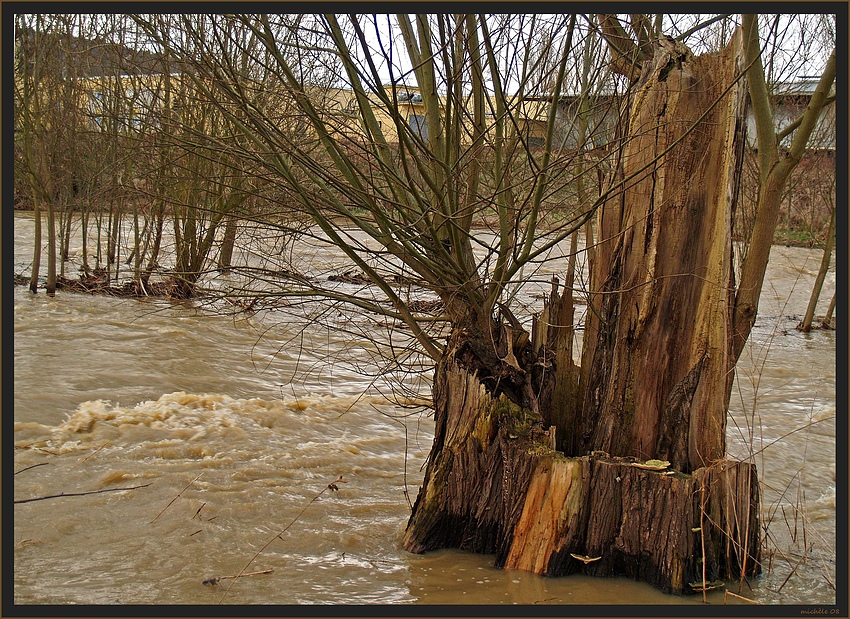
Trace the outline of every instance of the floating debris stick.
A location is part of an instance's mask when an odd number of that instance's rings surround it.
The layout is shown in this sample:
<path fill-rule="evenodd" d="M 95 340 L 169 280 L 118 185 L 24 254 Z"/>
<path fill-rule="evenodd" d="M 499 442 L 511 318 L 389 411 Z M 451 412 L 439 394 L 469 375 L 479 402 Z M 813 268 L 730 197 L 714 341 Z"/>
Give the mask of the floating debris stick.
<path fill-rule="evenodd" d="M 221 580 L 230 579 L 235 579 L 241 577 L 253 576 L 258 575 L 269 574 L 274 572 L 273 567 L 271 569 L 248 573 L 243 573 L 233 576 L 214 577 L 205 580 L 201 583 L 206 586 L 215 586 L 219 584 Z"/>
<path fill-rule="evenodd" d="M 33 469 L 38 467 L 43 466 L 49 465 L 49 463 L 39 463 L 24 468 L 20 470 L 15 472 L 14 475 L 16 475 L 25 471 Z"/>
<path fill-rule="evenodd" d="M 717 580 L 709 582 L 699 581 L 689 583 L 689 586 L 696 591 L 700 592 L 703 591 L 707 591 L 722 588 L 726 586 L 725 581 L 721 580 Z"/>
<path fill-rule="evenodd" d="M 642 463 L 640 462 L 635 462 L 630 465 L 637 468 L 648 470 L 659 471 L 667 469 L 670 465 L 670 461 L 662 460 L 652 459 Z"/>
<path fill-rule="evenodd" d="M 14 504 L 18 504 L 44 500 L 67 497 L 72 497 L 103 493 L 125 491 L 129 491 L 150 486 L 152 482 L 136 486 L 104 489 L 81 492 L 60 493 L 55 495 L 50 495 L 24 499 L 18 499 L 14 500 Z"/>

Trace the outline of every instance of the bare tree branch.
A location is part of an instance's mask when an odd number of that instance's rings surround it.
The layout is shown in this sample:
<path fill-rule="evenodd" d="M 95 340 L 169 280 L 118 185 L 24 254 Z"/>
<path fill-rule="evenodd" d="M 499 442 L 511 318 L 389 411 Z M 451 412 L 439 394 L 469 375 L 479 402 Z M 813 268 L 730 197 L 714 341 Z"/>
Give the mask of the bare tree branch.
<path fill-rule="evenodd" d="M 81 492 L 73 492 L 42 496 L 24 499 L 18 499 L 14 500 L 14 504 L 19 504 L 31 502 L 67 497 L 80 496 L 112 492 L 127 491 L 133 490 L 150 486 L 153 482 L 136 486 L 117 488 L 113 488 L 89 491 Z"/>

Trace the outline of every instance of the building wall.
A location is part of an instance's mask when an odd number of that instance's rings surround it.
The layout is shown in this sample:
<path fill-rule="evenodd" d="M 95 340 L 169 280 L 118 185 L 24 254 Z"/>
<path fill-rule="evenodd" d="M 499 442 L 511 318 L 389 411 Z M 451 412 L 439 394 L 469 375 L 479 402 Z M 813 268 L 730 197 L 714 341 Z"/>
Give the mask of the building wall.
<path fill-rule="evenodd" d="M 835 150 L 835 144 L 836 129 L 835 120 L 836 107 L 833 102 L 823 110 L 808 144 L 808 150 Z M 775 127 L 777 131 L 781 131 L 800 116 L 805 110 L 809 100 L 807 97 L 787 97 L 775 105 L 774 110 Z M 747 135 L 748 147 L 757 148 L 756 126 L 754 115 L 750 107 L 747 114 Z M 781 146 L 787 148 L 792 144 L 793 132 L 782 141 Z"/>

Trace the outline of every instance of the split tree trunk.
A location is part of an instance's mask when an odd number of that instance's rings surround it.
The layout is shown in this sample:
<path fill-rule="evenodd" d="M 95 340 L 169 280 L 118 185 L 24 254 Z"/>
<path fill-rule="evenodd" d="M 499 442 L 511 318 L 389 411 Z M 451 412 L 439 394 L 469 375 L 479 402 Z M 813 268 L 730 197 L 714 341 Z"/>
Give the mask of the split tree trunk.
<path fill-rule="evenodd" d="M 606 202 L 600 213 L 600 244 L 592 277 L 593 309 L 586 327 L 582 363 L 585 388 L 577 451 L 602 450 L 614 455 L 669 460 L 679 470 L 689 472 L 725 456 L 726 413 L 734 363 L 731 354 L 731 314 L 734 303 L 731 232 L 736 172 L 742 152 L 744 83 L 734 84 L 742 65 L 740 32 L 724 52 L 694 58 L 683 45 L 668 43 L 661 47 L 636 87 L 630 117 L 629 137 L 622 163 L 625 188 Z"/>
<path fill-rule="evenodd" d="M 669 592 L 686 593 L 718 578 L 730 578 L 759 573 L 759 491 L 755 465 L 725 460 L 725 419 L 732 379 L 731 325 L 734 296 L 731 233 L 735 188 L 733 176 L 742 154 L 743 84 L 736 82 L 741 66 L 741 34 L 723 53 L 694 58 L 686 48 L 668 41 L 662 43 L 637 85 L 632 104 L 629 136 L 619 174 L 625 185 L 599 210 L 599 244 L 590 281 L 594 304 L 586 328 L 581 369 L 572 362 L 572 291 L 555 291 L 535 326 L 530 349 L 512 351 L 523 366 L 512 373 L 480 356 L 475 363 L 457 353 L 457 329 L 435 373 L 434 394 L 436 433 L 424 480 L 405 534 L 403 547 L 415 553 L 445 547 L 497 554 L 497 565 L 553 576 L 574 573 L 633 576 Z M 517 389 L 493 388 L 493 377 L 519 376 L 527 371 L 540 409 L 536 414 L 505 397 Z M 504 341 L 468 343 L 466 350 L 492 349 L 505 367 Z M 653 469 L 645 460 L 669 461 Z"/>

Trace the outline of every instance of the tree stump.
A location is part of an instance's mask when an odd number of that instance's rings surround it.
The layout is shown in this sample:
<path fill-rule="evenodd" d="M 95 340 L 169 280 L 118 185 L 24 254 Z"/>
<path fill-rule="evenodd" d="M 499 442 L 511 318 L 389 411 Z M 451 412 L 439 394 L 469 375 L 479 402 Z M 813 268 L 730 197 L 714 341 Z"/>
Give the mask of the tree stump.
<path fill-rule="evenodd" d="M 553 576 L 581 573 L 596 576 L 628 576 L 654 585 L 666 592 L 682 594 L 695 592 L 701 583 L 723 578 L 731 579 L 759 573 L 758 483 L 755 466 L 745 462 L 719 461 L 688 474 L 664 466 L 598 453 L 571 458 L 551 449 L 547 433 L 529 412 L 501 397 L 493 399 L 476 376 L 453 363 L 440 363 L 435 381 L 436 421 L 435 448 L 403 540 L 404 548 L 416 553 L 447 547 L 496 555 L 496 566 Z"/>

